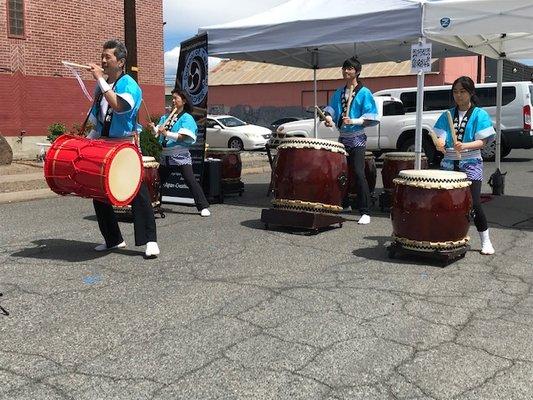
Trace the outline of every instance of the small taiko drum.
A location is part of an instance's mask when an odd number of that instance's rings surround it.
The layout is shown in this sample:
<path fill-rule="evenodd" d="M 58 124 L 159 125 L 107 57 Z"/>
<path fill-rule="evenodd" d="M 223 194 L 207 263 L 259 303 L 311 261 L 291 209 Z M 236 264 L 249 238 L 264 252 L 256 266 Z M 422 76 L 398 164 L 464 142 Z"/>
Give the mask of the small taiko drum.
<path fill-rule="evenodd" d="M 368 185 L 370 193 L 373 193 L 375 190 L 377 175 L 377 170 L 375 162 L 375 158 L 372 152 L 365 152 L 365 167 L 364 171 L 365 175 Z M 348 173 L 348 197 L 353 198 L 357 196 L 355 177 L 355 173 L 353 170 L 352 165 L 348 165 L 349 170 Z"/>
<path fill-rule="evenodd" d="M 391 212 L 391 219 L 393 227 L 393 239 L 405 248 L 420 251 L 453 250 L 462 248 L 468 243 L 469 217 L 472 204 L 472 199 L 469 187 L 471 183 L 463 172 L 435 170 L 402 170 L 394 181 L 393 200 Z"/>
<path fill-rule="evenodd" d="M 143 165 L 144 171 L 143 177 L 143 181 L 146 185 L 150 194 L 151 202 L 154 207 L 160 205 L 160 194 L 161 184 L 159 172 L 158 168 L 160 164 L 156 161 L 154 157 L 148 156 L 142 156 Z"/>
<path fill-rule="evenodd" d="M 141 156 L 136 146 L 130 142 L 118 140 L 90 140 L 85 138 L 64 134 L 55 140 L 46 155 L 44 167 L 44 175 L 49 186 L 55 193 L 62 195 L 73 195 L 90 198 L 118 206 L 129 204 L 139 190 L 143 173 Z"/>
<path fill-rule="evenodd" d="M 344 147 L 341 143 L 327 140 L 306 138 L 292 138 L 284 140 L 279 146 L 273 173 L 273 182 L 274 198 L 272 202 L 274 208 L 331 213 L 338 213 L 342 211 L 341 205 L 347 181 L 347 163 L 346 158 L 347 154 Z"/>
<path fill-rule="evenodd" d="M 151 202 L 153 207 L 155 208 L 160 206 L 160 192 L 161 184 L 159 172 L 158 168 L 159 164 L 154 157 L 148 156 L 142 156 L 143 168 L 144 171 L 143 174 L 142 182 L 146 184 L 150 197 Z M 131 205 L 126 205 L 124 206 L 114 206 L 113 208 L 115 212 L 122 213 L 131 213 Z"/>
<path fill-rule="evenodd" d="M 399 172 L 402 170 L 414 169 L 415 159 L 415 152 L 391 152 L 384 154 L 383 159 L 384 159 L 381 174 L 382 174 L 383 188 L 389 191 L 393 191 L 393 179 L 397 177 Z M 421 161 L 421 169 L 428 169 L 428 164 L 427 157 L 423 155 Z"/>
<path fill-rule="evenodd" d="M 236 149 L 228 149 L 208 148 L 206 151 L 206 157 L 217 159 L 220 159 L 222 162 L 222 180 L 225 182 L 236 182 L 241 180 L 242 163 L 241 160 L 240 151 Z"/>

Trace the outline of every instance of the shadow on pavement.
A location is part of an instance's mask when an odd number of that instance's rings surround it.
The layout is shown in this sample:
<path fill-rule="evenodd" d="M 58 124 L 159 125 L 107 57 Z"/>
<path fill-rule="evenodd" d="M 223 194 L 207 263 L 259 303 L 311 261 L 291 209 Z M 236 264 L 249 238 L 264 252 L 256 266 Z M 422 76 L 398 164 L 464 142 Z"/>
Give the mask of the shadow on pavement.
<path fill-rule="evenodd" d="M 18 257 L 53 260 L 59 260 L 71 262 L 80 262 L 93 260 L 104 257 L 111 252 L 96 252 L 93 248 L 100 243 L 84 242 L 74 240 L 56 239 L 44 239 L 33 241 L 34 246 L 26 248 L 10 255 Z M 122 249 L 112 251 L 114 252 L 130 256 L 135 256 L 144 255 L 143 251 Z"/>
<path fill-rule="evenodd" d="M 517 196 L 510 196 L 504 195 L 502 196 L 491 196 L 489 201 L 483 204 L 484 209 L 490 226 L 494 226 L 498 228 L 509 229 L 513 229 L 533 231 L 533 202 L 531 197 Z"/>
<path fill-rule="evenodd" d="M 365 239 L 376 241 L 376 246 L 372 247 L 355 249 L 352 253 L 354 255 L 368 260 L 381 261 L 387 263 L 393 263 L 395 267 L 396 265 L 413 266 L 428 266 L 437 268 L 441 268 L 453 264 L 453 262 L 449 263 L 443 263 L 442 261 L 434 260 L 427 258 L 421 258 L 410 256 L 406 256 L 390 258 L 388 252 L 387 248 L 391 243 L 391 238 L 387 236 L 366 236 Z"/>
<path fill-rule="evenodd" d="M 272 231 L 294 235 L 307 236 L 312 236 L 335 229 L 338 229 L 338 226 L 333 225 L 328 227 L 322 228 L 317 232 L 313 230 L 300 228 L 287 227 L 269 224 L 268 230 L 266 229 L 264 223 L 259 219 L 250 220 L 242 221 L 241 226 L 253 229 L 267 231 Z"/>

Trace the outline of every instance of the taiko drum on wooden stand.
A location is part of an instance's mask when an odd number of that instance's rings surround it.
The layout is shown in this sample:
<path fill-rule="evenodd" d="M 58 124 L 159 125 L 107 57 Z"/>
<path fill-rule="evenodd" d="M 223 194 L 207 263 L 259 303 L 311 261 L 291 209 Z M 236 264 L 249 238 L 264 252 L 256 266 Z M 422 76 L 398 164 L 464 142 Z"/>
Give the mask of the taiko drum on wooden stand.
<path fill-rule="evenodd" d="M 304 138 L 292 138 L 286 140 L 279 146 L 272 175 L 274 197 L 272 201 L 272 208 L 262 210 L 261 220 L 268 229 L 269 224 L 316 230 L 335 224 L 341 225 L 346 220 L 338 215 L 342 210 L 342 201 L 346 189 L 348 169 L 347 170 L 346 152 L 342 144 L 328 140 Z"/>
<path fill-rule="evenodd" d="M 389 256 L 394 257 L 396 253 L 406 253 L 424 256 L 431 256 L 443 261 L 447 261 L 464 256 L 469 247 L 468 243 L 469 239 L 468 234 L 472 204 L 472 197 L 469 187 L 471 183 L 467 178 L 466 174 L 460 172 L 436 170 L 402 170 L 394 180 L 393 199 L 391 214 L 393 244 L 389 248 Z"/>

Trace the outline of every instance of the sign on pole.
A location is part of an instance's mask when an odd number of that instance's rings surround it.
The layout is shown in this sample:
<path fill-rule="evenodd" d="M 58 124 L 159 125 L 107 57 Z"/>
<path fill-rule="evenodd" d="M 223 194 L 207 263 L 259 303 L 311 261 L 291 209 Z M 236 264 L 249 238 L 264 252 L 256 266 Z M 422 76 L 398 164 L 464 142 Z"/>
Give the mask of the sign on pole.
<path fill-rule="evenodd" d="M 426 72 L 431 72 L 432 43 L 426 43 L 421 41 L 421 42 L 411 45 L 411 73 Z"/>

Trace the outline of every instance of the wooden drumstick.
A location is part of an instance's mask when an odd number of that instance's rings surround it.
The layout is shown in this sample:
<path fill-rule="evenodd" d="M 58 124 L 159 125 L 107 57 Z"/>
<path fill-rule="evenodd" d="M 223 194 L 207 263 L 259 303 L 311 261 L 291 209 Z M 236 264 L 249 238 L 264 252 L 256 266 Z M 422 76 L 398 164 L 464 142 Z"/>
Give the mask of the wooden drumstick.
<path fill-rule="evenodd" d="M 144 107 L 145 113 L 146 111 L 148 121 L 152 122 L 151 121 L 151 116 L 146 104 L 145 100 L 143 99 L 142 98 L 142 103 Z"/>
<path fill-rule="evenodd" d="M 89 67 L 91 66 L 79 64 L 65 61 L 61 61 L 63 65 L 69 66 L 72 67 L 84 69 L 89 71 L 93 68 Z M 97 68 L 103 71 L 103 68 L 99 67 Z"/>
<path fill-rule="evenodd" d="M 457 142 L 458 141 L 456 132 L 454 126 L 453 120 L 451 114 L 449 110 L 446 111 L 446 112 L 451 134 L 454 147 Z M 461 158 L 461 154 L 460 152 L 456 150 L 458 156 Z"/>
<path fill-rule="evenodd" d="M 320 120 L 325 122 L 326 116 L 320 108 L 321 107 L 315 106 L 316 110 Z"/>

